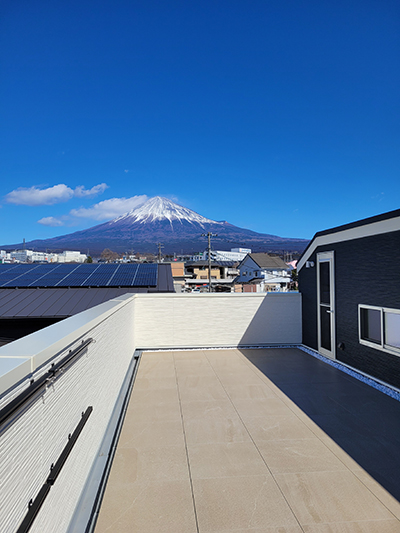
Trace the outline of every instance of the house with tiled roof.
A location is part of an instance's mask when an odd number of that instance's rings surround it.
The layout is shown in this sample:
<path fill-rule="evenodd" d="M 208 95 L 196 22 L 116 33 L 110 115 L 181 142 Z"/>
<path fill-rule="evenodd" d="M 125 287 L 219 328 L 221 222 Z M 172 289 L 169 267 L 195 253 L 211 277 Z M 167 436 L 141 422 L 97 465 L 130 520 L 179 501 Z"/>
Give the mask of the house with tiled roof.
<path fill-rule="evenodd" d="M 272 256 L 267 253 L 249 253 L 241 262 L 238 267 L 240 273 L 234 283 L 251 284 L 256 286 L 256 292 L 263 292 L 272 291 L 287 292 L 291 280 L 290 273 L 290 268 L 279 256 Z"/>

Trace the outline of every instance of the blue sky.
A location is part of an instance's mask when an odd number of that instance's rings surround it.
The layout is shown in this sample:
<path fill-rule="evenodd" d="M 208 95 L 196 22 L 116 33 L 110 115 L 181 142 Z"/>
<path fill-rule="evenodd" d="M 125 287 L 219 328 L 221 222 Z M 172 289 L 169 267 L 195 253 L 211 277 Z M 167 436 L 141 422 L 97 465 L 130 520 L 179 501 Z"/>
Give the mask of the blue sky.
<path fill-rule="evenodd" d="M 311 238 L 314 232 L 400 207 L 399 117 L 400 101 L 400 4 L 393 0 L 314 1 L 274 0 L 176 0 L 50 1 L 4 0 L 1 5 L 0 26 L 1 109 L 0 154 L 0 245 L 55 236 L 90 227 L 128 211 L 139 202 L 156 195 L 166 196 L 214 220 L 225 220 L 238 226 L 287 237 Z"/>

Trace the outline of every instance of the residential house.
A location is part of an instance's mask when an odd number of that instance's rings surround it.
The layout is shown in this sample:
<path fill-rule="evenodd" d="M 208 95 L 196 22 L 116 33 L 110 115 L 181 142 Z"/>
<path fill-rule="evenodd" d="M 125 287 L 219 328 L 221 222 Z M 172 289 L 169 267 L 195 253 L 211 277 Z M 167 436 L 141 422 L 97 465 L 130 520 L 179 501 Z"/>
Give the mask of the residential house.
<path fill-rule="evenodd" d="M 255 292 L 264 292 L 271 291 L 286 292 L 289 288 L 291 279 L 290 274 L 291 269 L 279 256 L 272 256 L 266 253 L 250 253 L 242 260 L 238 267 L 239 271 L 239 276 L 235 279 L 235 283 L 249 284 L 254 285 Z"/>
<path fill-rule="evenodd" d="M 400 255 L 400 209 L 316 233 L 298 262 L 299 289 L 302 294 L 303 334 L 303 343 L 329 358 L 337 360 L 368 375 L 400 388 L 400 275 L 399 271 Z"/>
<path fill-rule="evenodd" d="M 224 261 L 211 261 L 211 281 L 213 285 L 232 287 L 234 281 L 238 273 L 235 262 L 231 261 Z M 201 261 L 186 262 L 185 267 L 186 274 L 192 278 L 186 278 L 186 287 L 194 287 L 202 285 L 208 285 L 209 281 L 209 265 L 208 261 L 203 260 Z"/>

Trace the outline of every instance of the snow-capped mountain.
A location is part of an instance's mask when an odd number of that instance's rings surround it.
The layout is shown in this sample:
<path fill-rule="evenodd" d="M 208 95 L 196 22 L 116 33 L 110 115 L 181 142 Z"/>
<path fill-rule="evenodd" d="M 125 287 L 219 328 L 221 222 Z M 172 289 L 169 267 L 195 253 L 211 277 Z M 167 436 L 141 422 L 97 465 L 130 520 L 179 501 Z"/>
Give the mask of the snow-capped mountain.
<path fill-rule="evenodd" d="M 254 251 L 302 251 L 307 244 L 308 240 L 284 238 L 267 234 L 262 234 L 246 229 L 239 228 L 225 221 L 215 221 L 207 218 L 166 198 L 154 197 L 129 212 L 110 221 L 85 230 L 66 235 L 45 240 L 37 240 L 26 243 L 26 247 L 38 250 L 60 251 L 65 250 L 79 250 L 86 253 L 88 249 L 92 255 L 98 255 L 106 248 L 119 252 L 135 251 L 144 252 L 155 252 L 157 248 L 156 243 L 163 243 L 163 253 L 194 253 L 205 250 L 207 243 L 207 239 L 201 235 L 210 231 L 218 236 L 213 239 L 213 249 L 228 250 L 234 247 L 245 247 L 250 248 Z M 18 244 L 1 247 L 5 249 L 14 249 L 22 245 Z"/>
<path fill-rule="evenodd" d="M 157 220 L 162 220 L 167 219 L 171 223 L 176 220 L 181 222 L 185 221 L 190 223 L 203 225 L 208 223 L 215 224 L 219 224 L 218 222 L 208 219 L 189 209 L 179 205 L 166 198 L 157 196 L 150 199 L 140 206 L 121 216 L 110 222 L 116 224 L 123 222 L 127 222 L 131 224 L 138 222 L 142 224 L 153 222 Z"/>

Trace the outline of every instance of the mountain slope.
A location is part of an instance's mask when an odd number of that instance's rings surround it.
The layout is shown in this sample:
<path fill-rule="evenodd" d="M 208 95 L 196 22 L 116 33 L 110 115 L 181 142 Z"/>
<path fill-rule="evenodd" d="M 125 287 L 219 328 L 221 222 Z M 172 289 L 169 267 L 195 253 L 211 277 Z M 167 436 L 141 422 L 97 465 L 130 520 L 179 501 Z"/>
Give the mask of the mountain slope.
<path fill-rule="evenodd" d="M 289 239 L 267 234 L 261 234 L 250 230 L 239 228 L 228 223 L 210 220 L 191 210 L 177 204 L 165 198 L 154 197 L 128 213 L 110 221 L 85 230 L 62 236 L 44 240 L 36 240 L 26 243 L 26 247 L 41 250 L 58 250 L 73 249 L 85 252 L 89 249 L 90 253 L 94 255 L 99 254 L 105 247 L 120 252 L 132 250 L 143 252 L 154 252 L 156 248 L 156 242 L 160 242 L 164 244 L 163 253 L 191 253 L 205 250 L 207 239 L 201 235 L 208 232 L 218 234 L 213 239 L 213 248 L 227 250 L 233 247 L 248 247 L 256 251 L 272 251 L 276 250 L 299 251 L 304 249 L 309 241 L 300 239 Z M 14 248 L 19 245 L 2 247 L 6 249 Z"/>

